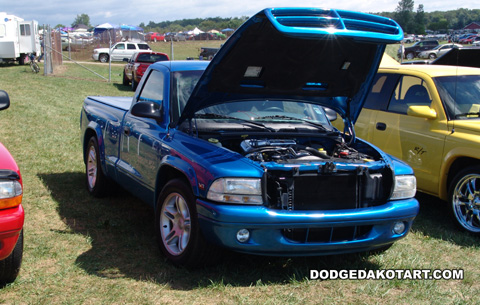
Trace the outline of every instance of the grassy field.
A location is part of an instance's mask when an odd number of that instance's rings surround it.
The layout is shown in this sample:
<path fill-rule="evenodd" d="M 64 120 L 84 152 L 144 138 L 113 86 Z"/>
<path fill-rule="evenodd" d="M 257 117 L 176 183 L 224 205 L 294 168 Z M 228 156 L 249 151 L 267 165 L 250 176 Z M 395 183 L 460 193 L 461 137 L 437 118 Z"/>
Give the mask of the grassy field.
<path fill-rule="evenodd" d="M 114 65 L 112 83 L 106 82 L 75 64 L 66 64 L 56 71 L 54 76 L 45 77 L 31 72 L 28 66 L 1 66 L 0 87 L 10 94 L 12 105 L 8 110 L 0 112 L 0 140 L 8 147 L 20 166 L 24 181 L 24 207 L 26 212 L 24 257 L 21 272 L 16 282 L 2 289 L 0 293 L 0 303 L 11 304 L 283 304 L 463 304 L 480 304 L 480 276 L 480 238 L 467 235 L 457 230 L 450 219 L 445 204 L 431 197 L 419 196 L 421 210 L 410 234 L 383 254 L 373 255 L 349 255 L 307 258 L 284 258 L 262 257 L 229 253 L 216 266 L 193 271 L 175 267 L 164 260 L 155 241 L 152 210 L 134 197 L 119 189 L 116 195 L 99 200 L 89 196 L 85 188 L 79 129 L 79 115 L 83 100 L 87 95 L 133 95 L 131 91 L 120 83 L 121 65 Z M 465 280 L 308 280 L 310 269 L 322 270 L 449 269 L 464 269 Z M 106 65 L 87 65 L 102 75 L 108 75 Z M 176 53 L 188 56 L 195 52 L 189 49 Z"/>

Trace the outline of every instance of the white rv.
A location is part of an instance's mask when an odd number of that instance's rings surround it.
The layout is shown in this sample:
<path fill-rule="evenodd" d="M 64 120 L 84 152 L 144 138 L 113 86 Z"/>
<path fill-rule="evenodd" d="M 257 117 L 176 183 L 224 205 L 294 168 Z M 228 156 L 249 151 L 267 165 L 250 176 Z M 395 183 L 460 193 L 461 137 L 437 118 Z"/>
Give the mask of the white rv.
<path fill-rule="evenodd" d="M 24 21 L 23 19 L 13 15 L 9 15 L 4 12 L 0 12 L 0 61 L 17 61 L 21 64 L 24 64 L 28 54 L 31 53 L 39 55 L 41 51 L 39 30 L 37 21 Z"/>

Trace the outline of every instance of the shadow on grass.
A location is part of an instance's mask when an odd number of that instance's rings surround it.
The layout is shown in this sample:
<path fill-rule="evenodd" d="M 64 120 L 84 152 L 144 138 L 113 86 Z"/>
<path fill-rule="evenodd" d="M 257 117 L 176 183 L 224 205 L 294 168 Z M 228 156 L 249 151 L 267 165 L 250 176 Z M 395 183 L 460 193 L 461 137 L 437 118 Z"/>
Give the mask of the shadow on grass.
<path fill-rule="evenodd" d="M 432 196 L 422 193 L 417 193 L 416 197 L 420 204 L 420 211 L 413 225 L 412 230 L 421 233 L 426 236 L 447 241 L 462 246 L 478 246 L 479 238 L 467 232 L 461 230 L 457 227 L 452 215 L 449 205 L 444 201 Z"/>
<path fill-rule="evenodd" d="M 214 266 L 190 270 L 175 267 L 167 261 L 159 251 L 154 232 L 154 222 L 153 209 L 121 189 L 116 189 L 110 196 L 100 199 L 92 198 L 85 190 L 84 173 L 72 172 L 73 173 L 39 174 L 40 179 L 51 192 L 53 198 L 58 204 L 58 214 L 68 226 L 68 230 L 55 232 L 62 234 L 81 234 L 90 239 L 92 248 L 77 258 L 76 264 L 92 275 L 107 278 L 131 278 L 142 281 L 149 281 L 167 285 L 174 289 L 189 290 L 201 287 L 214 287 L 218 285 L 240 286 L 245 287 L 262 283 L 289 284 L 309 278 L 310 269 L 323 270 L 361 269 L 376 270 L 383 268 L 364 255 L 352 254 L 319 257 L 289 258 L 266 257 L 234 253 L 226 251 L 223 259 Z M 430 213 L 424 213 L 416 230 L 424 230 L 431 224 L 440 220 L 436 217 L 430 217 Z"/>

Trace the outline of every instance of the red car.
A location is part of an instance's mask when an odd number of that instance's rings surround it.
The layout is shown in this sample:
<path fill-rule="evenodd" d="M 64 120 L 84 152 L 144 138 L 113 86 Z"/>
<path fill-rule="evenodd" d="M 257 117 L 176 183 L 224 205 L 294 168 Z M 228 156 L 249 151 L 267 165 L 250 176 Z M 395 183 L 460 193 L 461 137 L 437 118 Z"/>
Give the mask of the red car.
<path fill-rule="evenodd" d="M 23 235 L 24 211 L 22 206 L 23 186 L 21 175 L 18 166 L 9 151 L 0 142 L 0 288 L 12 282 L 16 279 L 20 269 L 23 253 Z M 0 111 L 8 108 L 10 104 L 9 95 L 4 91 L 0 89 Z"/>
<path fill-rule="evenodd" d="M 123 85 L 128 86 L 130 83 L 134 92 L 137 86 L 141 79 L 144 73 L 151 64 L 160 61 L 168 61 L 169 59 L 168 55 L 164 53 L 158 52 L 136 52 L 127 62 L 124 68 L 123 79 Z"/>
<path fill-rule="evenodd" d="M 145 41 L 151 41 L 155 42 L 160 41 L 165 41 L 165 36 L 157 32 L 148 32 L 145 36 Z"/>

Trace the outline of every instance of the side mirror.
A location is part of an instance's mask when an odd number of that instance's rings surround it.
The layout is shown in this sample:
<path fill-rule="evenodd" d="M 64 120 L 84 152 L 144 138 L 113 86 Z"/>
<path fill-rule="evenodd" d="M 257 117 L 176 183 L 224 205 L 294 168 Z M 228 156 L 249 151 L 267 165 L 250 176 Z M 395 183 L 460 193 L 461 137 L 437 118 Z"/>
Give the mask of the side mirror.
<path fill-rule="evenodd" d="M 138 117 L 150 118 L 155 119 L 158 123 L 162 123 L 163 113 L 163 107 L 159 104 L 154 102 L 146 101 L 135 103 L 131 109 L 131 114 Z"/>
<path fill-rule="evenodd" d="M 407 111 L 407 115 L 417 117 L 429 119 L 436 119 L 437 115 L 436 111 L 428 106 L 410 106 Z"/>
<path fill-rule="evenodd" d="M 7 109 L 10 105 L 10 100 L 8 95 L 6 91 L 2 90 L 0 90 L 0 110 L 2 110 Z"/>

